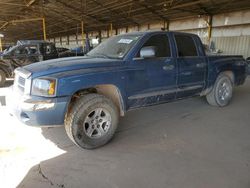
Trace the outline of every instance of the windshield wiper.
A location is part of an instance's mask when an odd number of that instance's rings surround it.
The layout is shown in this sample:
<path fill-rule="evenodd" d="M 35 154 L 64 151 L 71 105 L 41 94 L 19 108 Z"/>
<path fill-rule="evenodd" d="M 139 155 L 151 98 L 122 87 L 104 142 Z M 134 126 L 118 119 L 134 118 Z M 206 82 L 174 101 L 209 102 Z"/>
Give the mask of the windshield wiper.
<path fill-rule="evenodd" d="M 99 57 L 104 58 L 110 58 L 110 57 L 104 54 L 98 53 L 92 55 L 86 54 L 86 56 L 94 57 L 98 57 L 97 58 Z"/>
<path fill-rule="evenodd" d="M 86 56 L 95 58 L 99 58 L 114 59 L 122 59 L 122 57 L 118 57 L 110 56 L 104 54 L 98 53 L 94 53 L 96 54 L 90 54 L 92 55 L 88 54 L 84 55 Z"/>

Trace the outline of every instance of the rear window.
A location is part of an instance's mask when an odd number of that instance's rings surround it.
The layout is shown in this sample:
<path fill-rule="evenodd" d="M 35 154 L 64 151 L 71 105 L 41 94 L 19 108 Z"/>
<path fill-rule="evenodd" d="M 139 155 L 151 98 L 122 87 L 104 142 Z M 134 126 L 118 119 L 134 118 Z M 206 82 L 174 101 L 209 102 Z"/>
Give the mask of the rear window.
<path fill-rule="evenodd" d="M 175 39 L 177 47 L 178 56 L 181 57 L 198 56 L 198 55 L 194 40 L 193 39 L 191 36 L 181 35 L 175 35 Z"/>

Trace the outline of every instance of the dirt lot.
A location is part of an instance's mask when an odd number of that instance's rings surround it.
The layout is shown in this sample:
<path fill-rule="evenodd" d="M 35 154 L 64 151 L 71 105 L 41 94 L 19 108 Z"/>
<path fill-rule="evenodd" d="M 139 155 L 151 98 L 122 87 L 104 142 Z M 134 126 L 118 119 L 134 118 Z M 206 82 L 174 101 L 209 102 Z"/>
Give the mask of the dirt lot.
<path fill-rule="evenodd" d="M 78 187 L 95 188 L 99 187 L 106 188 L 136 188 L 140 187 L 149 188 L 161 188 L 165 187 L 178 188 L 250 188 L 250 78 L 245 85 L 235 89 L 234 97 L 232 103 L 227 108 L 217 108 L 209 106 L 203 98 L 195 98 L 129 112 L 126 117 L 121 119 L 119 130 L 112 142 L 102 148 L 90 151 L 80 149 L 70 142 L 66 135 L 63 127 L 57 128 L 43 128 L 27 127 L 8 115 L 5 106 L 0 107 L 1 130 L 0 135 L 0 187 L 5 188 L 17 187 L 30 188 L 59 187 L 63 188 Z M 0 88 L 0 96 L 6 95 L 6 88 Z"/>

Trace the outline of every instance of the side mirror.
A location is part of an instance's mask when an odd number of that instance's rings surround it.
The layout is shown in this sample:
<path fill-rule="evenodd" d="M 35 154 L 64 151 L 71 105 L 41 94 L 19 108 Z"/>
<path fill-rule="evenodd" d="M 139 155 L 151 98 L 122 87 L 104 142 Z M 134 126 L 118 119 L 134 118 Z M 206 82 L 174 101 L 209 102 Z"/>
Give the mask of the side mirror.
<path fill-rule="evenodd" d="M 140 51 L 140 57 L 143 58 L 152 58 L 156 56 L 156 47 L 154 46 L 146 46 L 148 47 L 143 47 Z"/>
<path fill-rule="evenodd" d="M 245 59 L 247 60 L 246 61 L 250 63 L 250 57 L 249 57 Z"/>

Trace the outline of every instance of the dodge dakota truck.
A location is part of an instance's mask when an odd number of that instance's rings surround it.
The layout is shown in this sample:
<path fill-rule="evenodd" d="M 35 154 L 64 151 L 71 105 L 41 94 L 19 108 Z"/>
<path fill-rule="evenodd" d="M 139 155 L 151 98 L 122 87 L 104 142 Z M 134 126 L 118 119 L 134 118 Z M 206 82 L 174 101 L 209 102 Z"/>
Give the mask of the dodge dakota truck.
<path fill-rule="evenodd" d="M 51 126 L 64 125 L 69 138 L 77 145 L 86 149 L 91 149 L 99 147 L 109 142 L 114 135 L 118 126 L 119 116 L 124 116 L 126 112 L 130 110 L 196 96 L 205 96 L 210 105 L 221 107 L 228 105 L 233 95 L 233 88 L 243 84 L 247 75 L 247 65 L 242 56 L 206 56 L 200 39 L 197 35 L 176 32 L 148 31 L 123 34 L 110 38 L 102 43 L 83 57 L 74 57 L 50 60 L 31 64 L 15 70 L 15 79 L 13 87 L 13 94 L 9 96 L 9 105 L 12 114 L 25 124 L 33 126 Z"/>

